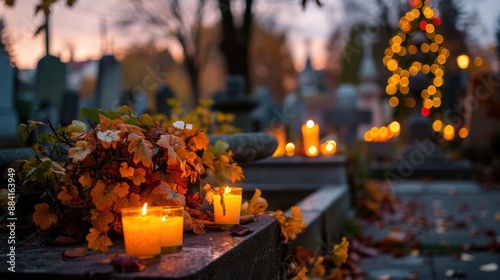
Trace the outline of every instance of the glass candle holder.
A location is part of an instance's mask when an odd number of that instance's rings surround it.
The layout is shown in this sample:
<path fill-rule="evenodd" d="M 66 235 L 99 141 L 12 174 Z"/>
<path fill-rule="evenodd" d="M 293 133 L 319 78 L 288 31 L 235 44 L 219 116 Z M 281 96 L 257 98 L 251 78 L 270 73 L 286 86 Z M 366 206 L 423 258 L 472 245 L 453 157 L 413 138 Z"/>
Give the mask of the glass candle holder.
<path fill-rule="evenodd" d="M 241 207 L 242 199 L 242 188 L 238 187 L 225 187 L 222 195 L 225 207 L 225 212 L 223 209 L 221 203 L 221 195 L 219 191 L 217 191 L 213 198 L 214 210 L 214 222 L 222 228 L 225 229 L 239 223 Z"/>
<path fill-rule="evenodd" d="M 183 237 L 183 228 L 184 216 L 183 212 L 184 210 L 182 206 L 162 206 L 161 231 L 161 253 L 172 253 L 182 251 Z"/>
<path fill-rule="evenodd" d="M 162 207 L 148 207 L 146 203 L 144 207 L 122 208 L 121 212 L 122 216 L 123 235 L 124 235 L 126 255 L 134 256 L 142 260 L 150 260 L 159 259 L 161 254 L 161 246 L 160 239 L 161 227 Z"/>

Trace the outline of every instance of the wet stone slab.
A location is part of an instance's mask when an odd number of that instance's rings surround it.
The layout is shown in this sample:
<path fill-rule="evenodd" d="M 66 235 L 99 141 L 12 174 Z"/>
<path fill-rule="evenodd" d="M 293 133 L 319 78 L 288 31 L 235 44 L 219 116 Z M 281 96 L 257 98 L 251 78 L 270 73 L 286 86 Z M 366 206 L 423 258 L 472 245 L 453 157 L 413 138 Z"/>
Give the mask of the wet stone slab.
<path fill-rule="evenodd" d="M 252 234 L 241 237 L 232 236 L 228 231 L 208 231 L 204 236 L 198 236 L 191 234 L 185 234 L 183 248 L 181 252 L 170 254 L 162 254 L 159 262 L 148 265 L 144 270 L 137 272 L 121 273 L 113 269 L 107 260 L 114 254 L 124 254 L 123 240 L 116 240 L 110 250 L 104 254 L 88 250 L 84 257 L 71 259 L 62 257 L 62 252 L 66 249 L 75 247 L 36 247 L 16 248 L 16 262 L 15 273 L 8 271 L 8 264 L 3 260 L 0 265 L 0 279 L 145 279 L 273 279 L 278 278 L 281 269 L 282 251 L 280 228 L 273 216 L 261 215 L 258 221 L 245 225 L 254 230 Z"/>

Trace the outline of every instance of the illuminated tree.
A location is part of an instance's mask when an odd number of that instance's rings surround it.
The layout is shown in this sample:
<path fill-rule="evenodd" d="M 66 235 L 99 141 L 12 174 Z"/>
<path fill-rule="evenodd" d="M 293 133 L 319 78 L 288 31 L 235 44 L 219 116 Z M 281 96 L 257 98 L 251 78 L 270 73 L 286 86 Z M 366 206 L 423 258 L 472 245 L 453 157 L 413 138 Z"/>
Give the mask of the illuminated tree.
<path fill-rule="evenodd" d="M 441 106 L 443 95 L 441 89 L 444 83 L 444 65 L 450 54 L 449 50 L 442 46 L 444 39 L 442 35 L 436 33 L 435 28 L 442 23 L 437 10 L 433 9 L 429 0 L 409 0 L 410 10 L 399 19 L 399 32 L 389 40 L 389 46 L 385 51 L 384 64 L 393 75 L 389 77 L 386 92 L 389 96 L 389 104 L 396 108 L 395 113 L 397 117 L 404 115 L 408 108 L 421 107 L 421 114 L 426 117 L 432 115 L 432 119 L 440 119 L 439 107 Z M 421 72 L 429 77 L 430 84 L 421 91 L 421 101 L 413 96 L 407 95 L 410 90 L 410 76 L 414 76 Z"/>

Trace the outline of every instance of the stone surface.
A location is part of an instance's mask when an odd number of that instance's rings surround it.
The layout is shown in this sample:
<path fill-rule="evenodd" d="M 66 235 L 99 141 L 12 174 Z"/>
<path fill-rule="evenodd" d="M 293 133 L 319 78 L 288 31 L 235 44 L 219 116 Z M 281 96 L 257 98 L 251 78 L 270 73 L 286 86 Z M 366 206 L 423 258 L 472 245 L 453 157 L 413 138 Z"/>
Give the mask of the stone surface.
<path fill-rule="evenodd" d="M 301 207 L 301 212 L 305 214 L 304 220 L 306 223 L 306 227 L 303 233 L 298 235 L 296 240 L 292 241 L 291 244 L 293 247 L 302 246 L 311 250 L 324 250 L 325 246 L 333 248 L 333 244 L 339 243 L 341 239 L 341 234 L 350 212 L 350 204 L 349 189 L 347 185 L 325 185 L 320 188 L 294 205 Z"/>
<path fill-rule="evenodd" d="M 231 113 L 235 115 L 235 119 L 233 125 L 239 128 L 244 132 L 252 132 L 252 125 L 250 121 L 249 114 L 258 104 L 258 101 L 248 97 L 245 91 L 245 81 L 244 77 L 238 75 L 228 76 L 226 83 L 226 90 L 215 95 L 214 98 L 215 103 L 213 106 L 215 109 L 225 113 Z"/>
<path fill-rule="evenodd" d="M 260 215 L 259 221 L 245 225 L 254 230 L 252 234 L 241 237 L 231 236 L 228 231 L 208 231 L 204 236 L 197 236 L 190 234 L 185 234 L 183 248 L 181 252 L 170 254 L 162 254 L 159 262 L 147 266 L 145 270 L 139 272 L 121 273 L 113 270 L 110 264 L 102 263 L 104 259 L 112 254 L 124 254 L 123 240 L 117 240 L 108 253 L 97 253 L 93 251 L 88 251 L 85 257 L 72 259 L 62 258 L 61 254 L 64 250 L 73 247 L 58 247 L 16 248 L 16 273 L 7 272 L 7 263 L 3 260 L 0 265 L 0 279 L 7 279 L 168 279 L 278 279 L 281 270 L 282 250 L 280 238 L 281 230 L 274 217 Z"/>
<path fill-rule="evenodd" d="M 50 55 L 46 55 L 40 59 L 37 65 L 35 84 L 35 90 L 37 102 L 38 104 L 37 109 L 42 111 L 40 117 L 45 122 L 47 116 L 52 117 L 51 121 L 56 124 L 59 123 L 59 117 L 63 104 L 63 98 L 66 88 L 66 65 L 57 57 Z"/>
<path fill-rule="evenodd" d="M 215 143 L 219 138 L 229 143 L 230 149 L 234 153 L 233 160 L 239 163 L 251 162 L 271 156 L 274 152 L 277 146 L 277 141 L 275 137 L 266 133 L 261 132 L 257 133 L 242 133 L 218 136 L 209 135 L 210 143 Z"/>
<path fill-rule="evenodd" d="M 253 162 L 241 164 L 245 174 L 244 186 L 254 186 L 263 189 L 301 190 L 314 190 L 323 185 L 332 184 L 344 184 L 347 182 L 345 165 L 346 157 L 343 155 L 335 155 L 332 157 L 328 156 L 308 157 L 297 156 L 291 157 L 272 157 Z"/>
<path fill-rule="evenodd" d="M 390 228 L 400 228 L 404 232 L 413 231 L 422 248 L 418 257 L 407 256 L 403 258 L 395 258 L 386 254 L 371 258 L 364 258 L 361 263 L 361 267 L 368 279 L 376 280 L 384 274 L 392 279 L 404 279 L 406 273 L 416 274 L 416 279 L 447 280 L 458 279 L 445 274 L 447 270 L 455 270 L 462 271 L 467 275 L 465 279 L 500 279 L 500 271 L 488 272 L 479 271 L 479 266 L 490 263 L 495 263 L 500 266 L 500 254 L 487 252 L 490 244 L 495 241 L 500 230 L 500 224 L 495 216 L 500 213 L 500 191 L 487 192 L 482 189 L 473 181 L 449 180 L 431 181 L 413 180 L 395 184 L 393 188 L 400 200 L 418 205 L 411 213 L 411 217 L 426 217 L 430 226 L 426 229 L 412 225 L 410 219 L 393 222 L 382 227 L 363 224 L 363 235 L 371 237 L 375 241 L 379 241 L 386 237 Z M 475 256 L 473 261 L 463 261 L 456 258 L 463 252 Z M 445 230 L 438 230 L 437 224 L 445 223 Z M 491 234 L 491 229 L 497 233 Z M 462 226 L 456 225 L 462 222 Z"/>
<path fill-rule="evenodd" d="M 120 105 L 120 94 L 121 72 L 120 64 L 113 55 L 103 55 L 99 62 L 98 69 L 98 77 L 96 93 L 96 106 L 101 109 L 105 111 L 114 110 Z"/>
<path fill-rule="evenodd" d="M 17 127 L 19 123 L 19 118 L 15 108 L 15 78 L 16 70 L 10 64 L 9 58 L 0 51 L 0 123 L 2 124 L 0 127 L 0 144 L 4 147 L 3 143 L 12 141 L 18 138 Z"/>

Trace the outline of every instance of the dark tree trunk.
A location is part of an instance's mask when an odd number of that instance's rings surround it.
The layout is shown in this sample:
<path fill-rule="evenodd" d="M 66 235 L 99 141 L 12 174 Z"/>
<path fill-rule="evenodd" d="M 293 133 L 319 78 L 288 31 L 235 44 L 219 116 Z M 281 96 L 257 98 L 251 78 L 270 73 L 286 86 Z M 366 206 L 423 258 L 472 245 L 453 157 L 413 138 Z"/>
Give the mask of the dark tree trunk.
<path fill-rule="evenodd" d="M 221 14 L 222 20 L 223 38 L 220 44 L 220 49 L 226 60 L 227 68 L 229 75 L 240 75 L 244 77 L 246 82 L 246 92 L 250 93 L 249 57 L 249 48 L 251 39 L 252 17 L 252 8 L 253 0 L 245 0 L 246 7 L 245 8 L 243 25 L 239 28 L 234 25 L 233 16 L 230 4 L 231 0 L 219 0 L 219 7 Z"/>

